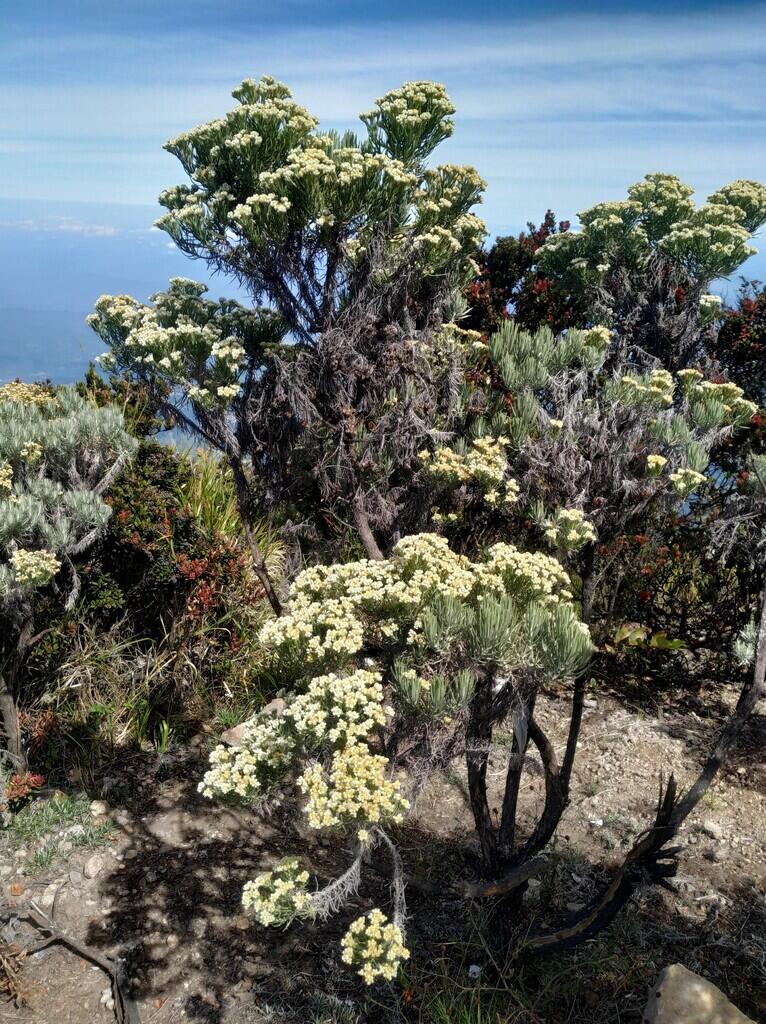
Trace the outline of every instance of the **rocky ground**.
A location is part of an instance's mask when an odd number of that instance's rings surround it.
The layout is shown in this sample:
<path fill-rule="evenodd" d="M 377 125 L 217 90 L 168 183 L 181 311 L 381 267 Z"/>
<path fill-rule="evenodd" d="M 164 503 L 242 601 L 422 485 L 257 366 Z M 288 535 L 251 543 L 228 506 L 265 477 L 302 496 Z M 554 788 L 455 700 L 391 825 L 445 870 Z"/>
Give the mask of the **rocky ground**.
<path fill-rule="evenodd" d="M 340 968 L 336 949 L 339 926 L 270 932 L 251 924 L 238 905 L 243 882 L 287 851 L 301 850 L 300 835 L 286 841 L 277 810 L 270 821 L 200 798 L 194 789 L 204 764 L 193 750 L 123 769 L 87 807 L 90 820 L 65 823 L 22 843 L 7 830 L 0 853 L 0 871 L 6 904 L 15 912 L 1 939 L 24 947 L 40 937 L 21 919 L 32 901 L 65 932 L 95 950 L 122 958 L 143 1024 L 191 1020 L 230 1024 L 300 1021 L 428 1020 L 411 997 L 391 996 L 398 1015 L 376 1016 L 357 1002 L 358 992 Z M 685 830 L 678 897 L 652 892 L 632 915 L 649 913 L 656 947 L 646 971 L 676 959 L 709 976 L 756 1020 L 766 1021 L 766 718 L 757 716 L 727 769 Z M 589 699 L 572 798 L 551 863 L 556 886 L 544 878 L 533 883 L 528 902 L 545 917 L 552 898 L 565 913 L 584 904 L 652 816 L 661 772 L 675 771 L 682 782 L 689 780 L 732 695 L 718 708 L 685 706 L 650 717 L 605 696 Z M 97 1024 L 114 1020 L 108 981 L 102 971 L 71 951 L 53 946 L 25 958 L 20 975 L 27 1005 L 0 1004 L 0 1021 L 22 1024 Z M 431 782 L 418 804 L 416 822 L 401 835 L 404 856 L 423 873 L 444 870 L 450 837 L 461 837 L 470 829 L 461 765 Z M 436 933 L 449 927 L 458 907 L 437 908 L 414 899 L 411 904 L 415 968 L 438 948 Z M 627 991 L 617 983 L 612 1011 L 598 1020 L 638 1021 L 647 990 Z M 549 695 L 538 710 L 541 722 L 560 748 L 566 731 L 566 698 Z M 522 815 L 530 825 L 542 803 L 542 775 L 532 764 L 521 800 Z M 326 844 L 309 848 L 312 869 L 330 876 L 345 853 Z M 504 769 L 502 740 L 492 756 L 491 772 L 498 794 Z M 547 1017 L 510 1013 L 498 1018 L 499 1024 L 544 1021 Z M 289 1010 L 290 1004 L 305 1006 L 306 993 L 314 993 L 316 1014 Z"/>

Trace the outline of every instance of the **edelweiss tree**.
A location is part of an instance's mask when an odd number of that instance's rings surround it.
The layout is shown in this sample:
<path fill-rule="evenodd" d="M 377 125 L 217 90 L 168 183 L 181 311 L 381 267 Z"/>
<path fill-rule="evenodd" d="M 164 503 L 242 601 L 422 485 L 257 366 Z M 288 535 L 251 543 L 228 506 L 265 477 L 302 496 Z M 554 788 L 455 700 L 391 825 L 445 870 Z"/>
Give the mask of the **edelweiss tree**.
<path fill-rule="evenodd" d="M 185 133 L 167 143 L 189 176 L 190 184 L 169 189 L 159 198 L 168 211 L 158 222 L 185 253 L 238 280 L 261 306 L 251 310 L 232 302 L 205 300 L 203 286 L 177 278 L 149 307 L 127 296 L 101 297 L 90 323 L 111 347 L 105 365 L 153 386 L 174 418 L 225 455 L 235 475 L 243 519 L 249 523 L 255 510 L 288 509 L 292 538 L 343 541 L 354 531 L 370 557 L 379 558 L 398 535 L 418 526 L 418 504 L 406 500 L 417 466 L 416 453 L 430 430 L 453 420 L 457 372 L 446 349 L 433 359 L 441 319 L 477 268 L 471 259 L 483 235 L 483 224 L 469 211 L 481 198 L 483 183 L 472 167 L 426 164 L 440 142 L 453 133 L 452 106 L 442 86 L 426 82 L 410 83 L 383 96 L 362 119 L 365 135 L 319 133 L 316 121 L 272 78 L 244 82 L 234 93 L 239 105 L 223 117 Z M 254 541 L 254 562 L 274 608 L 280 603 Z"/>
<path fill-rule="evenodd" d="M 125 431 L 121 413 L 114 407 L 97 408 L 69 389 L 48 390 L 35 385 L 13 383 L 0 387 L 0 623 L 0 710 L 8 754 L 20 768 L 26 765 L 19 726 L 18 680 L 25 655 L 34 642 L 33 607 L 35 591 L 50 584 L 57 589 L 68 607 L 73 607 L 79 587 L 73 559 L 93 543 L 108 520 L 110 510 L 103 497 L 137 444 Z"/>
<path fill-rule="evenodd" d="M 714 323 L 715 300 L 707 294 L 714 279 L 730 275 L 755 251 L 750 244 L 751 237 L 766 220 L 766 185 L 741 179 L 716 190 L 699 208 L 692 202 L 693 189 L 671 174 L 654 173 L 628 188 L 628 199 L 597 204 L 579 215 L 581 229 L 551 235 L 537 252 L 537 271 L 555 284 L 557 288 L 585 298 L 592 323 L 607 323 L 617 331 L 623 347 L 633 346 L 660 358 L 668 368 L 677 369 L 692 365 L 703 355 L 708 336 L 705 329 Z"/>

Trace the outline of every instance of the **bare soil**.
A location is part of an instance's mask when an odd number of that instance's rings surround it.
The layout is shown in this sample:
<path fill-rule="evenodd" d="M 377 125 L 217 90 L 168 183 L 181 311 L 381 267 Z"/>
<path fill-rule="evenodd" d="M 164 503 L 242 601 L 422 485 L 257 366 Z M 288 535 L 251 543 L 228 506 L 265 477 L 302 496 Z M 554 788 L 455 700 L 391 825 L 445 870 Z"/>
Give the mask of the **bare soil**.
<path fill-rule="evenodd" d="M 192 749 L 122 770 L 104 784 L 115 839 L 99 850 L 72 850 L 35 874 L 7 842 L 0 855 L 4 902 L 20 914 L 34 900 L 64 931 L 93 948 L 123 958 L 143 1024 L 197 1021 L 231 1024 L 255 1022 L 429 1020 L 416 981 L 368 1001 L 339 963 L 337 941 L 348 920 L 315 927 L 298 924 L 286 932 L 261 929 L 240 912 L 243 882 L 289 851 L 303 854 L 319 877 L 331 877 L 348 852 L 288 829 L 279 806 L 266 818 L 204 799 L 195 792 L 205 761 Z M 511 998 L 499 1024 L 536 1024 L 545 1020 L 639 1022 L 647 985 L 666 963 L 677 960 L 713 979 L 752 1018 L 766 1023 L 766 714 L 755 715 L 732 760 L 684 832 L 677 897 L 652 889 L 590 951 L 554 965 L 562 987 L 543 997 L 540 980 L 520 977 L 526 1010 Z M 531 886 L 528 897 L 531 919 L 555 921 L 586 903 L 653 815 L 661 771 L 688 782 L 735 694 L 726 692 L 714 708 L 681 706 L 651 717 L 603 695 L 588 702 L 572 795 L 552 856 L 550 872 Z M 0 1004 L 0 1021 L 22 1024 L 98 1024 L 113 1021 L 104 974 L 72 953 L 54 946 L 26 958 L 22 974 L 28 1005 Z M 454 852 L 471 834 L 462 765 L 431 780 L 418 803 L 414 820 L 399 837 L 408 870 L 437 879 L 452 870 L 468 873 L 467 862 Z M 412 979 L 426 979 L 436 962 L 469 985 L 468 966 L 479 966 L 488 978 L 491 967 L 479 944 L 471 953 L 477 909 L 411 894 Z M 542 724 L 560 751 L 566 735 L 568 703 L 565 694 L 546 697 L 537 710 Z M 521 799 L 522 823 L 531 827 L 542 806 L 543 778 L 532 754 Z M 502 736 L 489 768 L 496 797 L 501 793 L 505 753 Z M 29 925 L 11 922 L 1 939 L 28 946 L 36 938 Z M 360 894 L 358 905 L 385 898 L 385 884 L 372 873 L 371 888 Z M 469 959 L 449 960 L 460 941 Z M 583 984 L 574 992 L 571 970 Z M 594 967 L 593 950 L 605 951 Z"/>

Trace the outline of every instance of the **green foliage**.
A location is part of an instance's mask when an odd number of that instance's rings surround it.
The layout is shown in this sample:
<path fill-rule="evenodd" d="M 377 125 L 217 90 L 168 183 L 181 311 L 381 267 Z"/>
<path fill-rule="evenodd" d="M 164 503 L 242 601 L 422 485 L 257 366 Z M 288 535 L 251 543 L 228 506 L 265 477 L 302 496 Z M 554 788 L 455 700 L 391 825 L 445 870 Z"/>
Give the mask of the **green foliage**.
<path fill-rule="evenodd" d="M 90 812 L 89 800 L 85 794 L 75 795 L 59 794 L 46 799 L 39 799 L 27 805 L 10 819 L 9 830 L 12 839 L 19 845 L 25 845 L 44 838 L 58 829 L 79 825 L 84 827 L 92 824 L 92 816 Z"/>
<path fill-rule="evenodd" d="M 498 237 L 488 251 L 479 259 L 481 270 L 466 292 L 470 313 L 464 325 L 488 333 L 497 329 L 506 317 L 511 316 L 521 327 L 533 331 L 544 325 L 557 332 L 570 327 L 583 325 L 587 322 L 585 296 L 579 291 L 563 288 L 536 268 L 537 254 L 548 238 L 570 230 L 569 221 L 557 221 L 549 209 L 539 227 L 529 222 L 526 230 L 515 236 Z"/>
<path fill-rule="evenodd" d="M 720 329 L 711 345 L 711 354 L 732 379 L 742 387 L 747 397 L 755 401 L 761 406 L 766 405 L 766 375 L 764 371 L 764 352 L 766 348 L 766 289 L 757 281 L 747 281 L 743 279 L 738 293 L 736 306 L 723 312 Z"/>
<path fill-rule="evenodd" d="M 9 604 L 25 598 L 31 590 L 51 580 L 63 562 L 91 544 L 105 526 L 111 512 L 101 496 L 105 487 L 136 448 L 135 441 L 125 432 L 121 414 L 114 407 L 96 408 L 68 388 L 53 392 L 27 385 L 7 385 L 0 390 L 0 599 Z"/>

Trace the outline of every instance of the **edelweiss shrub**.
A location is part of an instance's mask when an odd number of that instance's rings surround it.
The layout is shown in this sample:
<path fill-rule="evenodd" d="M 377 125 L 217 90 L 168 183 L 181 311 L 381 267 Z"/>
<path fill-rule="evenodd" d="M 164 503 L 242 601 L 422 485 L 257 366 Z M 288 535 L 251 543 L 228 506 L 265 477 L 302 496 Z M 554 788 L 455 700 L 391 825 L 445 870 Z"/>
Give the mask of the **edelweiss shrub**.
<path fill-rule="evenodd" d="M 71 390 L 48 391 L 36 385 L 13 383 L 0 387 L 0 600 L 13 605 L 17 586 L 29 589 L 46 584 L 58 571 L 66 557 L 77 552 L 87 537 L 88 543 L 105 524 L 110 511 L 100 494 L 136 445 L 125 431 L 121 414 L 115 408 L 96 408 Z"/>
<path fill-rule="evenodd" d="M 493 441 L 504 454 L 506 479 L 514 481 L 514 501 L 505 516 L 527 516 L 562 554 L 578 556 L 591 550 L 598 539 L 605 546 L 632 529 L 639 529 L 649 510 L 664 506 L 666 513 L 704 484 L 713 446 L 749 424 L 757 410 L 735 383 L 707 381 L 699 370 L 688 368 L 675 374 L 651 362 L 646 366 L 621 356 L 614 338 L 605 327 L 569 331 L 557 337 L 545 328 L 532 335 L 508 321 L 489 340 L 487 348 L 477 356 L 477 379 L 490 381 L 475 389 L 470 404 L 481 413 L 472 427 L 489 447 Z M 436 457 L 426 461 L 429 473 Z"/>
<path fill-rule="evenodd" d="M 700 206 L 693 201 L 693 189 L 671 174 L 653 173 L 628 188 L 626 200 L 600 203 L 579 214 L 580 229 L 550 234 L 536 253 L 537 281 L 545 292 L 573 298 L 588 320 L 605 323 L 616 329 L 624 343 L 660 358 L 668 369 L 693 365 L 708 352 L 715 352 L 715 337 L 720 316 L 720 300 L 709 292 L 716 278 L 730 276 L 755 251 L 750 242 L 766 219 L 766 186 L 754 181 L 738 180 L 712 193 Z"/>
<path fill-rule="evenodd" d="M 552 234 L 538 252 L 538 265 L 542 272 L 551 275 L 566 274 L 585 283 L 604 282 L 615 268 L 625 264 L 632 271 L 644 269 L 657 251 L 696 279 L 706 281 L 730 274 L 756 250 L 749 245 L 750 237 L 766 220 L 766 186 L 754 181 L 736 181 L 711 194 L 705 203 L 697 207 L 692 199 L 693 189 L 671 174 L 653 173 L 628 188 L 627 200 L 600 203 L 578 214 L 582 230 Z"/>
<path fill-rule="evenodd" d="M 344 944 L 344 957 L 368 983 L 393 977 L 404 955 L 402 882 L 399 858 L 385 829 L 402 821 L 410 806 L 413 781 L 421 786 L 433 764 L 409 761 L 406 751 L 389 758 L 387 739 L 417 734 L 425 727 L 435 748 L 471 749 L 471 720 L 491 693 L 498 720 L 506 714 L 518 686 L 577 671 L 591 654 L 590 635 L 574 610 L 568 575 L 554 558 L 499 542 L 476 561 L 451 551 L 445 539 L 430 533 L 402 538 L 388 560 L 309 567 L 294 580 L 286 613 L 264 624 L 260 640 L 273 652 L 275 672 L 285 679 L 284 706 L 275 712 L 262 712 L 245 726 L 240 747 L 218 747 L 199 789 L 208 796 L 265 797 L 289 777 L 295 776 L 309 826 L 355 836 L 360 853 L 344 876 L 304 900 L 305 879 L 295 864 L 259 877 L 245 889 L 245 901 L 264 923 L 286 923 L 287 918 L 328 913 L 339 908 L 358 885 L 362 851 L 380 843 L 392 852 L 396 906 L 391 925 L 378 910 L 353 925 Z"/>
<path fill-rule="evenodd" d="M 115 407 L 97 408 L 68 388 L 54 390 L 17 382 L 0 387 L 0 621 L 2 628 L 0 651 L 7 672 L 0 675 L 3 721 L 10 753 L 22 765 L 24 760 L 17 719 L 18 675 L 31 631 L 34 592 L 58 578 L 63 592 L 76 596 L 79 587 L 73 558 L 92 545 L 107 522 L 111 510 L 102 495 L 137 445 L 125 430 L 122 415 Z"/>

